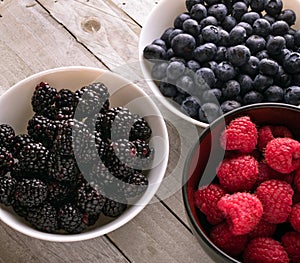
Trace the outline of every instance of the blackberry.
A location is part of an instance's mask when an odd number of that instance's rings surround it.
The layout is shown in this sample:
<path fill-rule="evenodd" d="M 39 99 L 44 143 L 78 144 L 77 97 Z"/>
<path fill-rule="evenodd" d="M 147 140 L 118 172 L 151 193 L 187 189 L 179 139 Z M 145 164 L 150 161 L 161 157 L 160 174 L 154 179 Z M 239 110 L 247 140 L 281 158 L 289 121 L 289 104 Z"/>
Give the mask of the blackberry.
<path fill-rule="evenodd" d="M 120 215 L 126 210 L 127 206 L 127 204 L 121 203 L 112 199 L 108 199 L 107 197 L 107 199 L 102 210 L 102 211 L 105 216 L 112 217 L 116 217 Z"/>
<path fill-rule="evenodd" d="M 69 184 L 65 182 L 53 181 L 52 181 L 48 183 L 47 191 L 48 189 L 47 199 L 50 203 L 56 207 L 60 206 L 67 201 L 71 199 L 72 195 L 72 185 Z"/>
<path fill-rule="evenodd" d="M 132 126 L 130 132 L 129 140 L 137 140 L 135 139 L 145 140 L 149 139 L 152 133 L 152 131 L 147 121 L 142 117 L 141 117 L 137 119 Z"/>
<path fill-rule="evenodd" d="M 88 225 L 82 224 L 82 221 L 84 217 L 84 215 L 76 205 L 72 203 L 65 203 L 58 211 L 58 220 L 60 228 L 64 230 L 69 233 L 79 233 L 83 231 L 87 226 Z"/>
<path fill-rule="evenodd" d="M 10 172 L 14 164 L 14 159 L 10 151 L 9 151 L 4 147 L 0 147 L 0 176 L 6 174 L 9 170 Z"/>
<path fill-rule="evenodd" d="M 87 213 L 91 215 L 94 214 L 99 214 L 101 211 L 103 207 L 106 200 L 106 199 L 97 189 L 93 187 L 89 184 L 83 186 L 78 189 L 77 204 L 77 205 L 82 211 Z"/>
<path fill-rule="evenodd" d="M 50 161 L 52 157 L 50 151 L 41 143 L 38 142 L 34 143 L 29 143 L 23 147 L 20 153 L 19 164 L 20 168 L 25 172 L 41 173 L 45 173 L 45 176 L 48 170 L 48 165 L 49 159 Z"/>
<path fill-rule="evenodd" d="M 34 112 L 43 114 L 48 112 L 54 104 L 57 93 L 57 90 L 49 85 L 49 84 L 45 82 L 42 82 L 36 86 L 35 90 L 31 99 L 32 108 Z"/>
<path fill-rule="evenodd" d="M 136 197 L 140 195 L 145 192 L 149 183 L 147 177 L 141 173 L 134 173 L 124 180 L 125 184 L 123 192 L 124 192 L 124 194 L 127 198 Z"/>
<path fill-rule="evenodd" d="M 78 117 L 79 119 L 84 117 L 91 116 L 92 116 L 100 111 L 105 112 L 109 106 L 109 93 L 106 86 L 102 83 L 98 82 L 83 87 L 79 90 L 75 92 L 75 102 L 74 104 L 76 109 L 75 114 L 76 118 Z"/>
<path fill-rule="evenodd" d="M 66 120 L 74 118 L 74 114 L 75 110 L 74 110 L 73 106 L 64 106 L 60 108 L 58 108 L 56 113 L 55 120 L 62 121 L 62 120 Z"/>
<path fill-rule="evenodd" d="M 25 206 L 20 202 L 17 200 L 16 200 L 12 203 L 12 207 L 13 209 L 16 213 L 18 215 L 21 217 L 25 217 L 26 218 L 30 208 L 26 206 Z"/>
<path fill-rule="evenodd" d="M 41 115 L 35 114 L 28 122 L 27 129 L 28 133 L 35 141 L 40 142 L 45 146 L 49 148 L 51 148 L 53 144 L 54 139 L 55 139 L 57 134 L 58 128 L 57 124 L 53 121 Z"/>
<path fill-rule="evenodd" d="M 11 144 L 11 151 L 14 157 L 18 159 L 20 158 L 20 153 L 23 147 L 30 143 L 33 143 L 34 141 L 32 137 L 30 135 L 26 134 L 19 134 L 15 136 Z"/>
<path fill-rule="evenodd" d="M 42 206 L 36 207 L 34 208 L 29 210 L 26 216 L 27 221 L 31 223 L 31 225 L 35 227 L 37 229 L 42 231 L 52 233 L 59 228 L 58 227 L 57 212 L 55 207 L 49 203 L 44 203 L 40 205 Z"/>
<path fill-rule="evenodd" d="M 74 92 L 68 89 L 62 89 L 60 90 L 59 90 L 55 98 L 55 105 L 57 109 L 64 107 L 72 107 L 74 106 L 75 96 Z"/>
<path fill-rule="evenodd" d="M 16 185 L 15 194 L 15 199 L 20 202 L 21 205 L 29 207 L 38 206 L 44 202 L 46 200 L 47 196 L 47 185 L 42 181 L 38 179 L 23 179 L 19 181 L 18 181 Z"/>
<path fill-rule="evenodd" d="M 49 163 L 49 169 L 48 167 L 50 179 L 51 178 L 61 182 L 75 182 L 80 172 L 76 162 L 75 158 L 71 156 L 67 156 L 55 155 L 51 161 Z"/>
<path fill-rule="evenodd" d="M 14 201 L 14 194 L 16 182 L 16 180 L 10 176 L 6 175 L 0 177 L 0 203 L 7 205 L 7 206 L 12 204 Z"/>
<path fill-rule="evenodd" d="M 6 124 L 0 124 L 0 147 L 4 147 L 8 149 L 10 149 L 10 145 L 12 142 L 15 136 L 15 132 L 13 128 L 10 125 Z"/>

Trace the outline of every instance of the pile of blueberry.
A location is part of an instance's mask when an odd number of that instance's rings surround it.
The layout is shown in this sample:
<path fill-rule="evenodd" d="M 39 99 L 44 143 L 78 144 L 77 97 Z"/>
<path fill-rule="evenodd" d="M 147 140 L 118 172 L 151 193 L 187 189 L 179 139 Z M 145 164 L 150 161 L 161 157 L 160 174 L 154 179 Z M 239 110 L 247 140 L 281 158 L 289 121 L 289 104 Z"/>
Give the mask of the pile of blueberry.
<path fill-rule="evenodd" d="M 143 52 L 144 58 L 154 63 L 152 70 L 152 76 L 164 96 L 171 98 L 180 105 L 182 111 L 190 117 L 208 123 L 224 113 L 245 105 L 264 102 L 278 102 L 296 105 L 300 104 L 300 30 L 296 30 L 292 27 L 297 19 L 294 11 L 289 9 L 283 10 L 283 4 L 281 0 L 186 0 L 186 12 L 179 14 L 175 19 L 172 27 L 167 28 L 160 37 L 144 48 Z"/>

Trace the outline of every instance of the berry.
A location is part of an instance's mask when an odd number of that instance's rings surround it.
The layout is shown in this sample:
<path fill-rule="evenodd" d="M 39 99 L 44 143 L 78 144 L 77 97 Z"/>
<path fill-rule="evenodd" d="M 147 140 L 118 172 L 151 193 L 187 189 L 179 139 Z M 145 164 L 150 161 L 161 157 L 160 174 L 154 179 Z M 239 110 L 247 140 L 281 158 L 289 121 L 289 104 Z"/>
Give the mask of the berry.
<path fill-rule="evenodd" d="M 204 0 L 186 0 L 185 3 L 187 10 L 190 11 L 192 7 L 196 4 L 203 4 L 204 2 Z"/>
<path fill-rule="evenodd" d="M 0 203 L 1 203 L 7 206 L 12 205 L 12 204 L 14 201 L 14 195 L 16 183 L 16 180 L 10 176 L 6 175 L 0 177 Z"/>
<path fill-rule="evenodd" d="M 63 89 L 59 90 L 56 96 L 55 101 L 55 105 L 57 109 L 64 107 L 70 107 L 74 106 L 75 95 L 71 90 L 67 89 Z"/>
<path fill-rule="evenodd" d="M 241 254 L 244 250 L 248 242 L 248 238 L 247 235 L 234 235 L 229 228 L 228 224 L 226 223 L 222 223 L 213 227 L 210 233 L 210 239 L 218 248 L 222 250 L 229 255 L 234 256 Z"/>
<path fill-rule="evenodd" d="M 144 174 L 137 172 L 132 174 L 131 175 L 124 179 L 124 186 L 121 187 L 123 188 L 122 190 L 126 198 L 136 197 L 139 196 L 146 191 L 148 184 L 149 184 L 148 179 Z"/>
<path fill-rule="evenodd" d="M 259 70 L 261 74 L 263 74 L 271 76 L 276 75 L 279 69 L 279 66 L 277 62 L 271 59 L 264 58 L 266 59 L 262 59 L 259 64 Z"/>
<path fill-rule="evenodd" d="M 198 98 L 193 96 L 189 96 L 182 102 L 181 109 L 184 113 L 191 117 L 194 117 L 198 115 L 199 107 L 200 109 L 200 104 L 201 104 L 199 99 Z"/>
<path fill-rule="evenodd" d="M 277 241 L 271 238 L 265 237 L 259 237 L 250 241 L 245 250 L 243 256 L 244 261 L 242 262 L 249 263 L 288 263 L 289 261 L 288 255 L 281 244 Z"/>
<path fill-rule="evenodd" d="M 243 15 L 248 11 L 248 7 L 244 2 L 240 1 L 239 1 L 235 3 L 234 3 L 232 7 L 232 15 L 236 20 L 240 20 Z"/>
<path fill-rule="evenodd" d="M 207 123 L 211 123 L 212 122 L 216 119 L 221 115 L 220 110 L 220 106 L 215 103 L 209 102 L 202 104 L 201 107 L 199 109 L 199 120 Z"/>
<path fill-rule="evenodd" d="M 151 128 L 146 120 L 142 117 L 138 117 L 131 127 L 130 133 L 129 140 L 133 141 L 134 140 L 140 139 L 141 140 L 146 140 L 150 138 L 152 133 L 152 132 Z"/>
<path fill-rule="evenodd" d="M 207 17 L 201 20 L 199 24 L 200 28 L 203 28 L 210 25 L 217 26 L 218 24 L 218 20 L 213 16 L 207 16 Z"/>
<path fill-rule="evenodd" d="M 300 72 L 300 54 L 297 52 L 292 52 L 288 54 L 287 54 L 284 59 L 283 62 L 283 66 L 284 70 L 288 73 L 295 74 Z"/>
<path fill-rule="evenodd" d="M 179 61 L 171 61 L 167 67 L 166 71 L 167 77 L 169 80 L 173 80 L 178 78 L 180 76 L 185 72 L 185 66 L 183 62 Z"/>
<path fill-rule="evenodd" d="M 15 136 L 15 132 L 13 128 L 10 125 L 6 124 L 0 124 L 0 147 L 4 147 L 8 149 L 10 149 L 10 146 L 12 142 L 13 141 Z"/>
<path fill-rule="evenodd" d="M 146 59 L 151 60 L 160 60 L 165 59 L 166 55 L 166 52 L 162 47 L 155 44 L 150 44 L 145 47 L 143 51 L 143 55 Z"/>
<path fill-rule="evenodd" d="M 267 37 L 270 33 L 271 31 L 271 26 L 269 22 L 265 19 L 264 18 L 260 18 L 256 20 L 255 20 L 252 26 L 253 28 L 253 34 L 258 35 L 263 37 Z M 273 24 L 272 27 L 273 29 Z"/>
<path fill-rule="evenodd" d="M 216 88 L 212 88 L 214 89 L 205 90 L 202 95 L 202 100 L 206 102 L 216 102 L 220 100 L 222 95 L 222 94 L 221 90 L 220 90 Z"/>
<path fill-rule="evenodd" d="M 251 55 L 250 51 L 246 46 L 242 45 L 238 45 L 233 47 L 228 48 L 227 53 L 228 60 L 235 66 L 241 66 L 246 63 L 249 59 Z"/>
<path fill-rule="evenodd" d="M 281 36 L 271 36 L 267 39 L 266 48 L 267 50 L 270 55 L 275 55 L 273 56 L 280 55 L 282 51 L 285 47 L 286 43 L 285 38 Z M 291 61 L 290 60 L 287 64 L 287 67 L 290 67 L 290 64 L 294 63 Z"/>
<path fill-rule="evenodd" d="M 11 143 L 11 151 L 14 157 L 18 159 L 21 157 L 20 154 L 21 151 L 24 146 L 30 143 L 33 143 L 34 141 L 32 137 L 27 134 L 19 134 L 17 135 L 16 135 Z"/>
<path fill-rule="evenodd" d="M 190 14 L 192 18 L 198 21 L 200 21 L 206 17 L 207 17 L 207 10 L 205 6 L 201 4 L 194 4 L 190 10 Z"/>
<path fill-rule="evenodd" d="M 256 20 L 260 18 L 260 15 L 256 12 L 246 12 L 246 13 L 242 15 L 241 20 L 242 22 L 246 22 L 251 25 L 253 25 L 253 24 Z"/>
<path fill-rule="evenodd" d="M 258 74 L 259 68 L 259 60 L 258 58 L 254 56 L 250 56 L 249 60 L 241 67 L 241 69 L 243 73 L 248 75 L 253 78 L 254 77 Z"/>
<path fill-rule="evenodd" d="M 278 20 L 282 20 L 284 21 L 290 26 L 294 25 L 296 20 L 296 15 L 294 11 L 290 9 L 286 9 L 284 10 L 279 14 L 277 18 Z"/>
<path fill-rule="evenodd" d="M 249 153 L 255 149 L 258 137 L 257 132 L 256 125 L 252 122 L 248 116 L 239 117 L 231 121 L 228 126 L 222 134 L 220 140 L 221 146 L 226 150 L 239 150 L 240 152 Z"/>
<path fill-rule="evenodd" d="M 250 4 L 251 10 L 252 10 L 256 12 L 260 12 L 264 10 L 265 5 L 267 1 L 265 0 L 252 0 L 251 2 L 250 0 Z"/>
<path fill-rule="evenodd" d="M 174 37 L 171 42 L 171 47 L 176 55 L 181 56 L 179 55 L 185 56 L 185 55 L 190 53 L 194 50 L 196 46 L 196 42 L 195 38 L 191 35 L 186 33 L 181 33 Z"/>
<path fill-rule="evenodd" d="M 233 46 L 238 45 L 243 43 L 247 35 L 246 29 L 243 27 L 239 25 L 235 25 L 237 26 L 233 27 L 229 33 L 230 44 Z M 230 62 L 232 62 L 231 60 Z"/>
<path fill-rule="evenodd" d="M 195 37 L 197 37 L 199 35 L 200 31 L 200 27 L 197 21 L 193 19 L 186 19 L 183 23 L 182 27 L 183 27 L 184 32 L 189 34 Z"/>
<path fill-rule="evenodd" d="M 265 90 L 263 94 L 265 98 L 266 101 L 273 102 L 281 102 L 283 99 L 284 95 L 284 91 L 281 87 L 274 85 L 272 85 Z"/>
<path fill-rule="evenodd" d="M 300 103 L 300 87 L 298 86 L 291 86 L 286 89 L 285 88 L 284 95 L 284 101 L 289 104 L 296 105 L 298 106 Z"/>
<path fill-rule="evenodd" d="M 256 91 L 251 91 L 247 93 L 246 93 L 243 98 L 243 103 L 246 105 L 248 105 L 256 103 L 260 103 L 262 102 L 264 98 L 262 94 L 260 92 Z"/>
<path fill-rule="evenodd" d="M 227 14 L 227 10 L 228 11 L 225 5 L 220 3 L 216 4 L 214 4 L 209 7 L 207 11 L 208 11 L 208 15 L 210 15 L 216 17 L 217 20 L 221 22 L 222 21 L 223 21 Z"/>
<path fill-rule="evenodd" d="M 3 175 L 5 175 L 9 170 L 10 172 L 14 164 L 14 159 L 11 153 L 4 147 L 0 147 L 0 176 Z"/>
<path fill-rule="evenodd" d="M 174 23 L 173 23 L 175 28 L 177 28 L 182 29 L 182 25 L 184 21 L 190 18 L 190 15 L 186 13 L 182 13 L 180 14 L 174 19 Z"/>
<path fill-rule="evenodd" d="M 257 54 L 259 52 L 264 50 L 266 46 L 266 41 L 262 36 L 256 35 L 251 35 L 248 39 L 247 37 L 246 43 L 245 41 L 247 47 L 250 49 L 252 55 L 253 54 Z"/>
<path fill-rule="evenodd" d="M 127 206 L 126 204 L 107 198 L 103 208 L 102 211 L 105 216 L 112 217 L 116 217 L 123 213 L 126 210 Z"/>
<path fill-rule="evenodd" d="M 238 192 L 231 195 L 227 194 L 220 199 L 217 204 L 218 209 L 221 210 L 224 214 L 230 229 L 234 235 L 242 235 L 250 233 L 257 225 L 262 217 L 263 211 L 263 207 L 260 201 L 256 196 L 246 192 L 242 193 Z"/>
<path fill-rule="evenodd" d="M 295 263 L 300 262 L 300 233 L 295 232 L 291 231 L 292 232 L 286 232 L 281 238 L 283 246 L 286 251 L 287 252 L 291 263 Z"/>
<path fill-rule="evenodd" d="M 76 161 L 74 157 L 56 155 L 49 163 L 48 169 L 49 171 L 49 176 L 54 179 L 58 181 L 65 182 L 75 182 L 80 172 Z"/>
<path fill-rule="evenodd" d="M 194 59 L 200 63 L 207 62 L 213 60 L 213 59 L 217 52 L 217 48 L 215 44 L 213 43 L 206 43 L 197 47 L 193 50 L 193 55 Z"/>
<path fill-rule="evenodd" d="M 215 71 L 216 77 L 220 80 L 225 82 L 230 80 L 234 78 L 236 76 L 236 72 L 237 73 L 232 64 L 226 61 L 223 61 L 219 63 Z"/>
<path fill-rule="evenodd" d="M 273 169 L 279 172 L 284 173 L 289 173 L 299 168 L 300 164 L 299 153 L 300 155 L 300 143 L 297 141 L 290 138 L 275 138 L 268 143 L 266 147 L 265 154 L 265 158 L 268 165 Z"/>
<path fill-rule="evenodd" d="M 59 207 L 70 199 L 73 198 L 74 194 L 73 195 L 74 186 L 65 182 L 54 181 L 53 179 L 53 181 L 49 181 L 47 185 L 47 191 L 48 191 L 47 195 L 47 199 L 53 206 L 58 207 Z"/>
<path fill-rule="evenodd" d="M 221 26 L 222 24 L 222 28 L 227 31 L 230 32 L 233 27 L 237 24 L 237 22 L 235 18 L 235 17 L 228 15 L 223 19 Z"/>
<path fill-rule="evenodd" d="M 263 92 L 269 87 L 273 84 L 273 78 L 270 76 L 268 76 L 263 74 L 259 74 L 254 78 L 253 85 L 254 89 L 259 92 Z"/>
<path fill-rule="evenodd" d="M 283 5 L 282 0 L 267 0 L 265 4 L 265 9 L 266 13 L 272 16 L 275 16 L 280 14 L 282 10 Z"/>
<path fill-rule="evenodd" d="M 261 219 L 254 229 L 249 233 L 250 240 L 258 237 L 272 237 L 274 234 L 276 230 L 277 225 L 275 224 L 270 223 Z"/>
<path fill-rule="evenodd" d="M 207 186 L 199 188 L 195 193 L 194 196 L 195 205 L 200 209 L 200 211 L 206 215 L 206 218 L 210 224 L 215 225 L 222 222 L 224 220 L 224 216 L 222 212 L 217 208 L 217 204 L 220 199 L 226 194 L 226 192 L 223 188 L 216 184 L 211 184 Z"/>
<path fill-rule="evenodd" d="M 253 89 L 253 82 L 252 78 L 248 75 L 246 75 L 242 74 L 244 75 L 239 75 L 237 81 L 238 79 L 238 81 L 240 85 L 240 92 L 241 94 L 245 94 Z"/>
<path fill-rule="evenodd" d="M 225 83 L 225 87 L 222 90 L 222 94 L 225 100 L 226 99 L 233 99 L 237 96 L 239 95 L 241 87 L 240 86 L 239 82 L 235 80 L 229 80 L 229 81 Z"/>
<path fill-rule="evenodd" d="M 281 20 L 274 22 L 271 27 L 272 34 L 275 36 L 277 35 L 281 35 L 282 36 L 288 33 L 289 29 L 289 25 L 284 21 Z"/>
<path fill-rule="evenodd" d="M 263 218 L 267 222 L 276 224 L 286 222 L 287 219 L 291 211 L 292 201 L 293 194 L 294 192 L 290 185 L 284 181 L 271 179 L 260 184 L 256 190 L 256 194 L 262 204 L 264 209 Z"/>
<path fill-rule="evenodd" d="M 292 208 L 291 212 L 289 216 L 289 220 L 291 224 L 295 231 L 300 232 L 300 203 L 293 205 Z"/>
<path fill-rule="evenodd" d="M 238 108 L 241 107 L 241 104 L 238 102 L 234 100 L 226 100 L 228 101 L 224 101 L 220 106 L 221 111 L 224 113 L 226 113 L 233 110 Z"/>

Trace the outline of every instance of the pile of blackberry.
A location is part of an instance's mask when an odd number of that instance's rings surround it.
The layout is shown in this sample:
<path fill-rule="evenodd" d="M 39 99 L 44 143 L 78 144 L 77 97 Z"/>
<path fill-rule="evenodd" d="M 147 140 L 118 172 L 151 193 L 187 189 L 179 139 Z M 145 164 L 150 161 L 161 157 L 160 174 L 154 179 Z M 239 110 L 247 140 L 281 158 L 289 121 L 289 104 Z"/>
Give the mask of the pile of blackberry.
<path fill-rule="evenodd" d="M 281 0 L 186 0 L 186 12 L 179 14 L 173 22 L 173 26 L 166 29 L 161 36 L 145 47 L 143 51 L 144 58 L 154 63 L 152 70 L 152 76 L 164 96 L 169 97 L 179 104 L 182 111 L 187 115 L 197 120 L 208 123 L 212 121 L 222 114 L 245 105 L 264 102 L 286 103 L 296 105 L 300 105 L 300 31 L 292 28 L 296 20 L 295 11 L 288 9 L 283 10 L 283 4 Z"/>
<path fill-rule="evenodd" d="M 13 128 L 7 124 L 0 124 L 0 203 L 12 207 L 19 216 L 23 217 L 35 228 L 45 232 L 54 233 L 79 233 L 96 222 L 100 216 L 116 217 L 123 213 L 126 208 L 147 189 L 148 183 L 147 172 L 150 168 L 155 151 L 149 146 L 149 139 L 152 132 L 150 126 L 144 118 L 132 113 L 125 107 L 110 107 L 109 93 L 105 85 L 99 82 L 88 85 L 74 92 L 67 89 L 57 90 L 44 81 L 36 86 L 31 101 L 34 114 L 27 124 L 27 134 L 16 134 Z"/>

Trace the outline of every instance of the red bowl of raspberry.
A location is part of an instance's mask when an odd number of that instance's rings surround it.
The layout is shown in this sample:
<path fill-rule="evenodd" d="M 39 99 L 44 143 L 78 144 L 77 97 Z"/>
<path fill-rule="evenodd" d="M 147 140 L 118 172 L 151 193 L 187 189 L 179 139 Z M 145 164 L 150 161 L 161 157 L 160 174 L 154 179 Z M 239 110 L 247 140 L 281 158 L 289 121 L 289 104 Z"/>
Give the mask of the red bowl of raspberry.
<path fill-rule="evenodd" d="M 211 258 L 217 262 L 300 262 L 300 123 L 296 121 L 300 116 L 300 107 L 277 103 L 265 103 L 245 106 L 226 114 L 216 120 L 202 132 L 196 144 L 191 151 L 186 160 L 183 176 L 183 186 L 182 190 L 185 209 L 192 231 L 202 247 Z"/>

